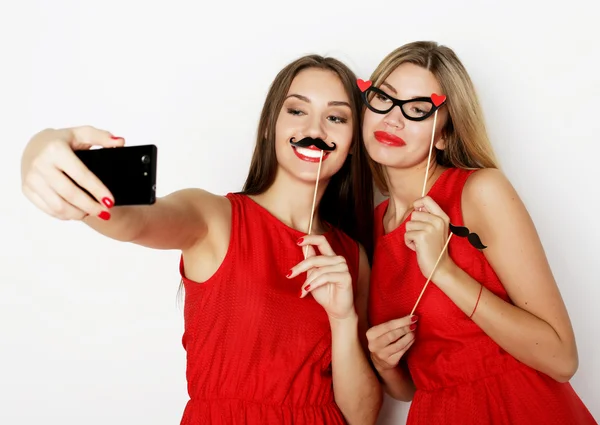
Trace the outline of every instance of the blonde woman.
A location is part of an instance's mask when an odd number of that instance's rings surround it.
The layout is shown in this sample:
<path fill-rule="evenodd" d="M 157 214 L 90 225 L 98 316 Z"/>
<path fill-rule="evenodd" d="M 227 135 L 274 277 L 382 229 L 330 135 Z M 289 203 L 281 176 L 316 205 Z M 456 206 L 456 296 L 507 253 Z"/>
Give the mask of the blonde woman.
<path fill-rule="evenodd" d="M 399 400 L 412 400 L 408 421 L 409 425 L 529 424 L 597 424 L 568 382 L 578 368 L 578 356 L 571 322 L 528 211 L 505 176 L 498 170 L 476 94 L 468 73 L 452 50 L 432 42 L 413 42 L 390 53 L 372 74 L 370 87 L 364 91 L 363 137 L 378 188 L 390 197 L 375 209 L 375 249 L 371 275 L 369 347 L 373 361 L 388 393 Z M 467 227 L 453 237 L 412 317 L 408 317 L 448 238 L 450 225 Z M 426 195 L 421 197 L 435 120 L 436 125 L 432 158 L 425 187 Z M 444 104 L 436 101 L 446 95 Z"/>

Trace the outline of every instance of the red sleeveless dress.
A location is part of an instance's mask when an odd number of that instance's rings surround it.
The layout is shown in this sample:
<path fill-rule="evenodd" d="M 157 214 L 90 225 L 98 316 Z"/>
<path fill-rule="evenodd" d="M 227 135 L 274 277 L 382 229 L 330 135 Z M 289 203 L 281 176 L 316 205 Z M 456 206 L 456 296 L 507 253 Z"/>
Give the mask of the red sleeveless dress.
<path fill-rule="evenodd" d="M 304 259 L 303 250 L 295 242 L 305 234 L 286 225 L 249 197 L 231 193 L 227 195 L 232 207 L 232 224 L 229 248 L 223 263 L 209 280 L 200 284 L 186 278 L 181 259 L 180 268 L 185 290 L 183 345 L 187 356 L 188 401 L 181 421 L 181 425 L 208 425 L 323 424 L 340 425 L 346 423 L 334 400 L 331 366 L 331 330 L 326 312 L 310 295 L 302 299 L 299 292 L 307 274 L 291 279 L 286 278 L 289 269 Z M 357 278 L 359 259 L 358 244 L 339 230 L 331 230 L 325 235 L 334 251 L 346 258 L 354 283 Z"/>
<path fill-rule="evenodd" d="M 586 425 L 597 424 L 569 383 L 560 383 L 520 362 L 501 348 L 471 320 L 432 282 L 427 288 L 415 312 L 419 318 L 415 343 L 404 356 L 417 389 L 409 411 L 407 424 L 412 425 L 480 425 L 484 424 L 505 425 Z M 383 227 L 383 217 L 388 204 L 388 199 L 376 207 L 375 214 L 375 247 L 371 278 L 369 314 L 371 325 L 377 325 L 410 313 L 426 281 L 417 264 L 416 253 L 407 247 L 404 241 L 405 223 L 386 235 Z M 502 284 L 482 253 L 470 245 L 466 238 L 453 237 L 449 244 L 449 255 L 458 266 L 496 295 L 511 302 Z M 471 171 L 452 168 L 444 171 L 427 194 L 438 203 L 455 225 L 463 225 L 461 210 L 461 196 L 463 187 Z"/>

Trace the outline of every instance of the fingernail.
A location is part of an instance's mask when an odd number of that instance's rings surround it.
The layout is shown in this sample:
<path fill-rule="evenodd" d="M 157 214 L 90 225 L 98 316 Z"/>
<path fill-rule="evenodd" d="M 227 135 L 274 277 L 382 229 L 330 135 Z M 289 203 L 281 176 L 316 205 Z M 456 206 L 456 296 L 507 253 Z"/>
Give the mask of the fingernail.
<path fill-rule="evenodd" d="M 303 289 L 307 292 L 310 290 L 311 286 L 309 285 L 308 285 Z"/>
<path fill-rule="evenodd" d="M 418 321 L 418 316 L 414 315 L 411 318 L 411 322 L 414 323 Z"/>
<path fill-rule="evenodd" d="M 117 140 L 122 140 L 120 139 L 124 140 L 124 138 L 123 137 L 111 136 L 113 135 L 109 136 L 112 138 L 110 139 Z"/>
<path fill-rule="evenodd" d="M 409 327 L 410 330 L 412 331 L 416 330 L 417 326 L 417 325 L 415 322 L 413 325 L 412 323 Z"/>
<path fill-rule="evenodd" d="M 297 244 L 299 245 L 304 241 L 304 237 L 302 237 L 297 240 Z"/>
<path fill-rule="evenodd" d="M 109 198 L 108 197 L 104 197 L 102 200 L 102 203 L 108 208 L 112 208 L 114 206 L 114 202 Z"/>
<path fill-rule="evenodd" d="M 289 277 L 291 276 L 292 272 L 292 270 L 288 270 L 290 271 L 286 274 L 286 277 L 290 278 Z"/>
<path fill-rule="evenodd" d="M 104 220 L 109 220 L 111 216 L 107 211 L 103 211 L 97 216 L 100 218 Z"/>
<path fill-rule="evenodd" d="M 302 298 L 304 294 L 304 292 L 301 288 L 300 292 L 300 296 L 299 294 L 300 298 Z"/>

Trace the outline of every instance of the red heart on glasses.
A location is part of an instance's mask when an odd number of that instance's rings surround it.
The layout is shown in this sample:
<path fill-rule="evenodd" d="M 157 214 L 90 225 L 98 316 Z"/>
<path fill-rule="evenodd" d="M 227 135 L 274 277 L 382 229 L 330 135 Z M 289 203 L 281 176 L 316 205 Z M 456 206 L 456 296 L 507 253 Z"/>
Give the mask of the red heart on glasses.
<path fill-rule="evenodd" d="M 444 95 L 438 95 L 434 93 L 431 95 L 431 99 L 433 103 L 437 108 L 439 106 L 446 101 L 446 96 Z"/>
<path fill-rule="evenodd" d="M 357 84 L 362 93 L 363 92 L 369 88 L 372 84 L 372 82 L 370 81 L 365 81 L 361 79 L 357 79 Z"/>

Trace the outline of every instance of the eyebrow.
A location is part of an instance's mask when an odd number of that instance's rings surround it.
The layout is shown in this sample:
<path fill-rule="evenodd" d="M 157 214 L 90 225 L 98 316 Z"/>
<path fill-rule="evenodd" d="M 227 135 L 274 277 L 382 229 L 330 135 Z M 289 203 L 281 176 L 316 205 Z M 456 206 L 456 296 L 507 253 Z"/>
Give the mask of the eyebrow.
<path fill-rule="evenodd" d="M 294 97 L 303 101 L 307 103 L 311 103 L 311 101 L 308 97 L 298 94 L 291 94 L 287 96 L 285 100 L 286 100 L 291 97 Z M 346 106 L 351 109 L 351 105 L 347 102 L 343 101 L 330 101 L 329 103 L 328 101 L 328 106 Z"/>
<path fill-rule="evenodd" d="M 380 85 L 388 87 L 395 95 L 399 95 L 398 94 L 396 90 L 393 86 L 386 82 L 384 82 Z M 429 98 L 429 96 L 426 96 L 417 95 L 410 97 L 408 100 L 424 98 Z"/>
<path fill-rule="evenodd" d="M 389 88 L 394 94 L 398 94 L 396 90 L 393 86 L 386 82 L 384 82 L 381 84 Z"/>

